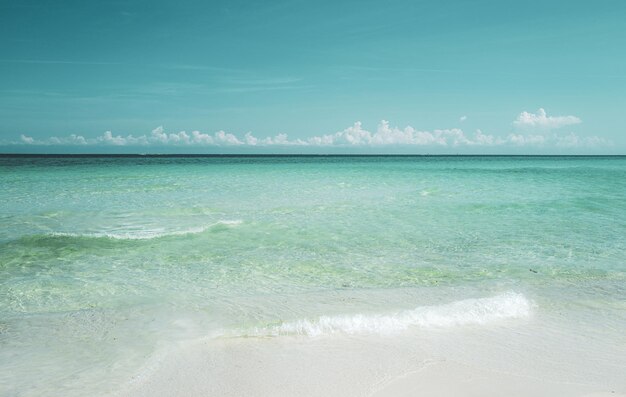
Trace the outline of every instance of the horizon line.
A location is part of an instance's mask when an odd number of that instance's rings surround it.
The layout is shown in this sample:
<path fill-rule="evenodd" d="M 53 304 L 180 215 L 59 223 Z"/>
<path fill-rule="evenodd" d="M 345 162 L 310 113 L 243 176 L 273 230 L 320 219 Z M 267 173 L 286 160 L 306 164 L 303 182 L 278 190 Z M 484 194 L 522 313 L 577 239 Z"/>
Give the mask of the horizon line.
<path fill-rule="evenodd" d="M 314 153 L 259 153 L 255 154 L 249 153 L 158 153 L 0 153 L 0 157 L 6 158 L 17 157 L 38 157 L 42 158 L 49 157 L 53 158 L 72 157 L 76 158 L 87 157 L 124 157 L 131 158 L 154 157 L 167 157 L 171 158 L 180 157 L 228 157 L 232 158 L 241 157 L 626 157 L 626 154 L 505 154 L 408 154 L 384 154 L 380 153 L 360 154 L 348 153 L 340 154 L 334 153 L 330 154 Z"/>

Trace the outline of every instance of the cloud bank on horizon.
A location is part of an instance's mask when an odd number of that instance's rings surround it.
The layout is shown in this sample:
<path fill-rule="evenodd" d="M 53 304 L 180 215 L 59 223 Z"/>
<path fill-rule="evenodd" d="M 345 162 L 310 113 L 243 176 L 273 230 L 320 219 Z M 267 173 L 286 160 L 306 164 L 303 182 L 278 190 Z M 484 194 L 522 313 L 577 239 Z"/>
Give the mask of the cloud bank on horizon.
<path fill-rule="evenodd" d="M 536 128 L 549 130 L 552 129 L 557 129 L 565 126 L 579 124 L 583 121 L 579 118 L 571 115 L 567 116 L 548 116 L 546 112 L 543 108 L 539 108 L 536 114 L 523 111 L 513 123 L 517 127 L 523 129 L 532 129 Z"/>
<path fill-rule="evenodd" d="M 304 139 L 290 139 L 286 133 L 280 133 L 272 137 L 259 138 L 249 132 L 241 137 L 222 131 L 211 134 L 198 131 L 167 133 L 161 125 L 145 135 L 114 135 L 110 130 L 97 137 L 89 138 L 74 134 L 61 137 L 53 136 L 46 139 L 38 139 L 22 134 L 19 141 L 8 142 L 13 145 L 26 145 L 49 146 L 53 145 L 74 146 L 94 145 L 109 146 L 198 146 L 231 147 L 241 146 L 254 147 L 290 146 L 331 147 L 431 146 L 436 147 L 514 146 L 549 147 L 566 148 L 611 146 L 613 142 L 597 136 L 580 136 L 571 132 L 563 134 L 553 131 L 568 126 L 582 123 L 581 119 L 573 115 L 561 116 L 548 116 L 544 109 L 540 108 L 536 113 L 522 112 L 512 123 L 514 132 L 500 136 L 483 133 L 479 128 L 472 134 L 466 134 L 461 128 L 441 129 L 422 131 L 409 126 L 403 128 L 392 127 L 388 121 L 382 119 L 374 133 L 364 129 L 361 122 L 357 121 L 351 126 L 333 134 L 314 136 Z M 462 116 L 460 122 L 466 121 L 467 116 Z"/>

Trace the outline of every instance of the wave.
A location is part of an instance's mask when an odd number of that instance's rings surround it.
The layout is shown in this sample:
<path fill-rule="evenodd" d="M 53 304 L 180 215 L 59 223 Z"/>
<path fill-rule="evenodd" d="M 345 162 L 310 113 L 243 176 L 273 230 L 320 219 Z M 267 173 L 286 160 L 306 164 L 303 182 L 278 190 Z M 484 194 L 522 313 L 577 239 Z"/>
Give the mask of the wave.
<path fill-rule="evenodd" d="M 220 220 L 218 222 L 205 226 L 181 230 L 165 232 L 159 231 L 138 231 L 118 233 L 109 232 L 91 233 L 72 233 L 56 232 L 50 233 L 46 236 L 53 237 L 63 237 L 104 239 L 123 240 L 148 240 L 174 236 L 182 236 L 202 233 L 210 230 L 214 230 L 220 227 L 234 227 L 244 222 L 240 220 Z"/>
<path fill-rule="evenodd" d="M 273 326 L 252 329 L 237 336 L 269 336 L 292 335 L 319 336 L 334 334 L 390 334 L 400 332 L 412 327 L 447 327 L 467 325 L 480 325 L 504 319 L 524 318 L 531 315 L 531 302 L 523 295 L 512 291 L 492 297 L 462 300 L 443 305 L 418 307 L 412 310 L 401 311 L 390 314 L 322 316 L 314 320 L 304 319 Z"/>

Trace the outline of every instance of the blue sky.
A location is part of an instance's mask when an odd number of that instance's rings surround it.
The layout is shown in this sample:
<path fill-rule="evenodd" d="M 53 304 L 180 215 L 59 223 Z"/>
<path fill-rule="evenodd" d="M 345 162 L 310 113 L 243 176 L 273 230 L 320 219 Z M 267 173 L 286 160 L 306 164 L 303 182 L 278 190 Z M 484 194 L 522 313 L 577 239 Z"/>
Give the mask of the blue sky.
<path fill-rule="evenodd" d="M 626 153 L 626 2 L 622 1 L 403 1 L 105 1 L 18 1 L 0 3 L 0 152 L 220 152 L 543 153 Z"/>

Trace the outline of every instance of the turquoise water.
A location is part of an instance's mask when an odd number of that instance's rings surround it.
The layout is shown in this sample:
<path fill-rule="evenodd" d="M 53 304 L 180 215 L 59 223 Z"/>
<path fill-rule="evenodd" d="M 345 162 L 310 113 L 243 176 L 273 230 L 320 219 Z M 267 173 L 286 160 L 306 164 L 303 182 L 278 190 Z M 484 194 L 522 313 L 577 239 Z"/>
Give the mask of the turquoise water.
<path fill-rule="evenodd" d="M 175 341 L 225 334 L 247 336 L 293 334 L 307 336 L 399 332 L 428 332 L 429 327 L 495 326 L 502 320 L 551 331 L 567 328 L 581 336 L 624 351 L 626 318 L 626 157 L 190 157 L 0 158 L 0 163 L 0 391 L 11 396 L 108 393 L 133 376 L 160 349 Z"/>

